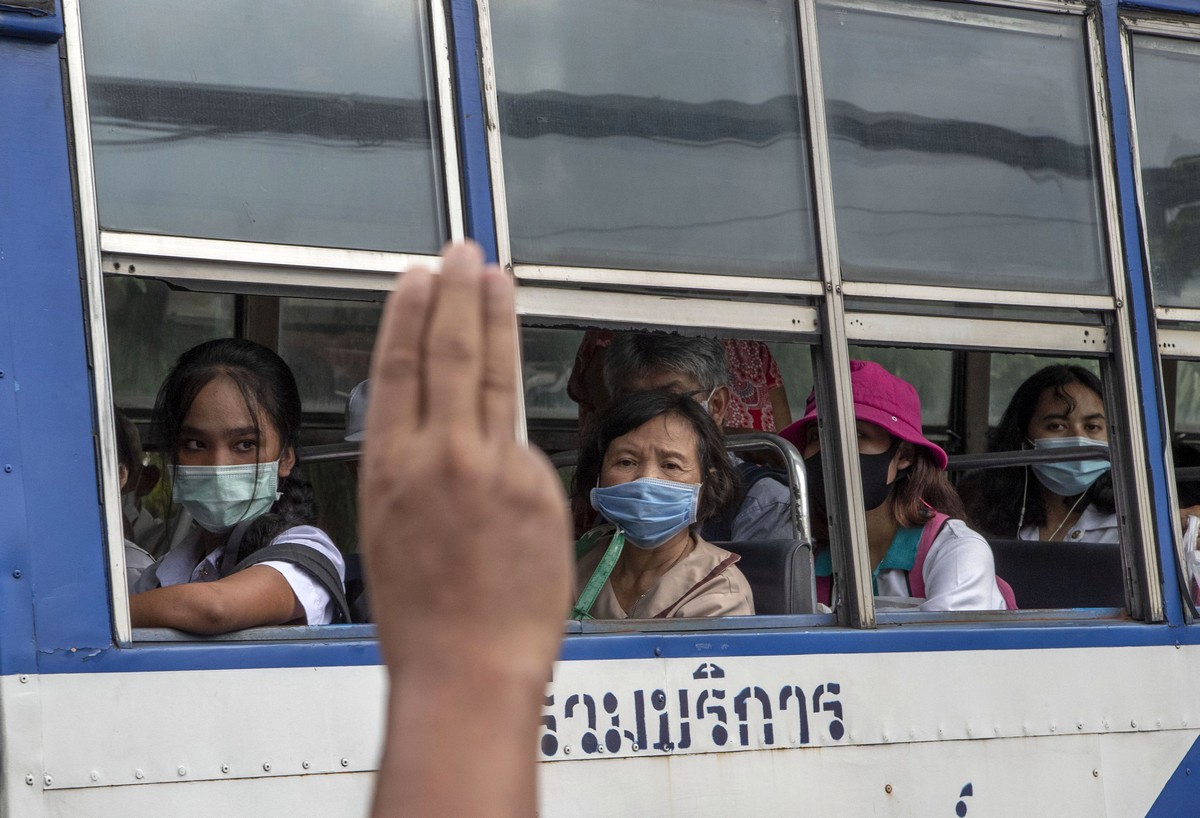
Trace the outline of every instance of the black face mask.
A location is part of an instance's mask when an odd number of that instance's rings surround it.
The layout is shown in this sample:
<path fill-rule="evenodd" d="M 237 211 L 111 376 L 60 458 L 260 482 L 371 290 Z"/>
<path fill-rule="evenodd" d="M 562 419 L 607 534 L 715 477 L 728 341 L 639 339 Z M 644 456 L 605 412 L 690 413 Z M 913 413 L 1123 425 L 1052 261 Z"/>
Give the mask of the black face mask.
<path fill-rule="evenodd" d="M 885 452 L 874 454 L 859 454 L 859 463 L 862 485 L 864 506 L 867 511 L 875 510 L 886 501 L 893 485 L 887 482 L 890 464 L 900 443 L 898 438 L 893 437 L 891 445 Z M 825 494 L 825 482 L 820 451 L 805 460 L 808 493 L 811 512 L 814 519 L 824 519 L 827 515 L 827 507 Z"/>

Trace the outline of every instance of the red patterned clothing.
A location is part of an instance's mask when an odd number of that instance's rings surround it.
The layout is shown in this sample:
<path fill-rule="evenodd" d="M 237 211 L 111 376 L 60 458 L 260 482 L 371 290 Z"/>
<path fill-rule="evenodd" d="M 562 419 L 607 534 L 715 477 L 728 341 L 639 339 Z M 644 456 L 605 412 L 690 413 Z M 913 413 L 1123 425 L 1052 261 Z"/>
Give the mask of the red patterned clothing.
<path fill-rule="evenodd" d="M 725 428 L 777 432 L 776 424 L 770 394 L 775 389 L 783 386 L 783 380 L 776 362 L 766 344 L 754 341 L 727 339 L 722 341 L 725 349 L 730 379 L 729 385 L 731 397 L 724 422 Z"/>

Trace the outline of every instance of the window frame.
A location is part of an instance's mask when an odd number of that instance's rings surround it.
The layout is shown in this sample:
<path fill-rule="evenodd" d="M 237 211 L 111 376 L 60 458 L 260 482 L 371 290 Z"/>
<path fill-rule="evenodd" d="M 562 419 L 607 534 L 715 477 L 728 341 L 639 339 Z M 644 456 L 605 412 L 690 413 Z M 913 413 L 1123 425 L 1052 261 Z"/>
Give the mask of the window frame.
<path fill-rule="evenodd" d="M 99 223 L 80 0 L 63 0 L 64 39 L 75 177 L 85 295 L 87 306 L 87 333 L 92 362 L 100 493 L 111 594 L 111 624 L 116 646 L 128 649 L 139 642 L 130 621 L 114 422 L 114 398 L 103 284 L 105 275 L 125 275 L 158 279 L 187 288 L 220 292 L 332 297 L 348 293 L 389 291 L 397 273 L 415 264 L 440 268 L 439 256 L 294 245 L 283 245 L 104 230 Z M 465 210 L 460 152 L 463 134 L 459 132 L 448 18 L 451 11 L 442 0 L 420 0 L 428 21 L 429 49 L 437 114 L 433 121 L 440 130 L 444 204 L 450 241 L 461 241 L 465 235 Z M 366 632 L 356 626 L 351 633 L 322 632 L 322 638 L 361 639 Z"/>

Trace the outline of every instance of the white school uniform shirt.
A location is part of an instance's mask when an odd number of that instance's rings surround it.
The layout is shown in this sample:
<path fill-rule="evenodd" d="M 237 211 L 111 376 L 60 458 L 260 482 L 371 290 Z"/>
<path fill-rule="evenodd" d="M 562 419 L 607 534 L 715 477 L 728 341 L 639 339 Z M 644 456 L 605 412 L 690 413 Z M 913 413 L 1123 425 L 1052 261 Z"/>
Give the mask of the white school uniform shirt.
<path fill-rule="evenodd" d="M 125 562 L 128 588 L 133 589 L 143 572 L 155 564 L 155 558 L 129 539 L 124 540 Z"/>
<path fill-rule="evenodd" d="M 206 556 L 201 553 L 199 529 L 195 529 L 181 542 L 167 553 L 153 569 L 144 572 L 134 592 L 148 590 L 154 587 L 153 581 L 156 576 L 160 586 L 165 587 L 193 582 L 206 582 L 220 579 L 219 568 L 225 549 L 223 545 Z M 281 573 L 304 609 L 308 625 L 330 624 L 333 620 L 335 606 L 329 593 L 309 572 L 290 562 L 278 561 L 267 561 L 259 564 L 273 568 Z M 314 526 L 297 526 L 286 530 L 272 540 L 271 545 L 282 542 L 296 543 L 314 548 L 333 563 L 343 584 L 345 580 L 345 566 L 343 557 L 326 533 Z"/>
<path fill-rule="evenodd" d="M 922 570 L 926 594 L 923 600 L 911 597 L 907 579 L 908 571 L 896 569 L 881 570 L 876 578 L 876 603 L 879 610 L 899 610 L 916 608 L 927 611 L 1005 610 L 1005 602 L 996 584 L 994 561 L 990 547 L 985 539 L 959 519 L 948 519 L 931 545 Z"/>
<path fill-rule="evenodd" d="M 1062 540 L 1068 542 L 1107 543 L 1119 543 L 1119 537 L 1117 517 L 1115 513 L 1104 513 L 1091 504 L 1085 507 L 1078 521 L 1070 527 Z M 1018 531 L 1019 540 L 1034 541 L 1040 540 L 1039 528 L 1035 525 L 1025 525 Z"/>

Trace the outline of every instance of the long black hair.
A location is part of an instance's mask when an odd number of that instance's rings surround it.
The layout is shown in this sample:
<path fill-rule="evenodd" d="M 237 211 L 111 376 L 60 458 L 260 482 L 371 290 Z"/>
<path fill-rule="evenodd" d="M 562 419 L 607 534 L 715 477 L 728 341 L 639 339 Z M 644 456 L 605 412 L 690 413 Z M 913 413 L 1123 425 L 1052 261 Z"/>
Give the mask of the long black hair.
<path fill-rule="evenodd" d="M 218 377 L 227 377 L 237 386 L 260 441 L 263 437 L 259 422 L 265 416 L 279 436 L 281 456 L 289 448 L 297 452 L 302 421 L 300 396 L 294 375 L 279 355 L 264 346 L 247 340 L 228 338 L 207 341 L 189 349 L 180 356 L 159 390 L 154 408 L 153 425 L 157 439 L 172 464 L 177 464 L 181 428 L 194 400 L 204 387 Z M 266 545 L 282 531 L 295 526 L 314 524 L 317 518 L 315 497 L 310 485 L 295 468 L 279 482 L 278 489 L 281 495 L 268 512 L 252 522 L 242 538 L 237 561 Z"/>
<path fill-rule="evenodd" d="M 1017 524 L 1042 526 L 1046 520 L 1046 511 L 1036 477 L 1030 474 L 1027 466 L 982 471 L 963 481 L 960 489 L 966 502 L 971 523 L 988 535 L 1007 538 L 1017 537 Z M 1015 392 L 990 440 L 989 452 L 1011 451 L 1028 448 L 1028 429 L 1042 395 L 1049 389 L 1073 411 L 1076 405 L 1064 388 L 1076 383 L 1088 389 L 1103 402 L 1103 389 L 1100 379 L 1088 369 L 1077 365 L 1057 364 L 1043 368 L 1026 379 Z M 1104 513 L 1113 514 L 1115 507 L 1111 473 L 1105 472 L 1084 494 L 1068 499 L 1080 501 L 1082 507 L 1091 504 Z"/>
<path fill-rule="evenodd" d="M 630 393 L 618 399 L 596 415 L 589 425 L 581 448 L 573 481 L 573 496 L 587 502 L 591 489 L 598 485 L 606 451 L 613 441 L 661 415 L 673 414 L 688 422 L 696 433 L 698 450 L 697 454 L 703 482 L 698 503 L 697 523 L 722 513 L 737 496 L 740 478 L 725 451 L 723 434 L 709 414 L 690 395 L 661 390 Z"/>

